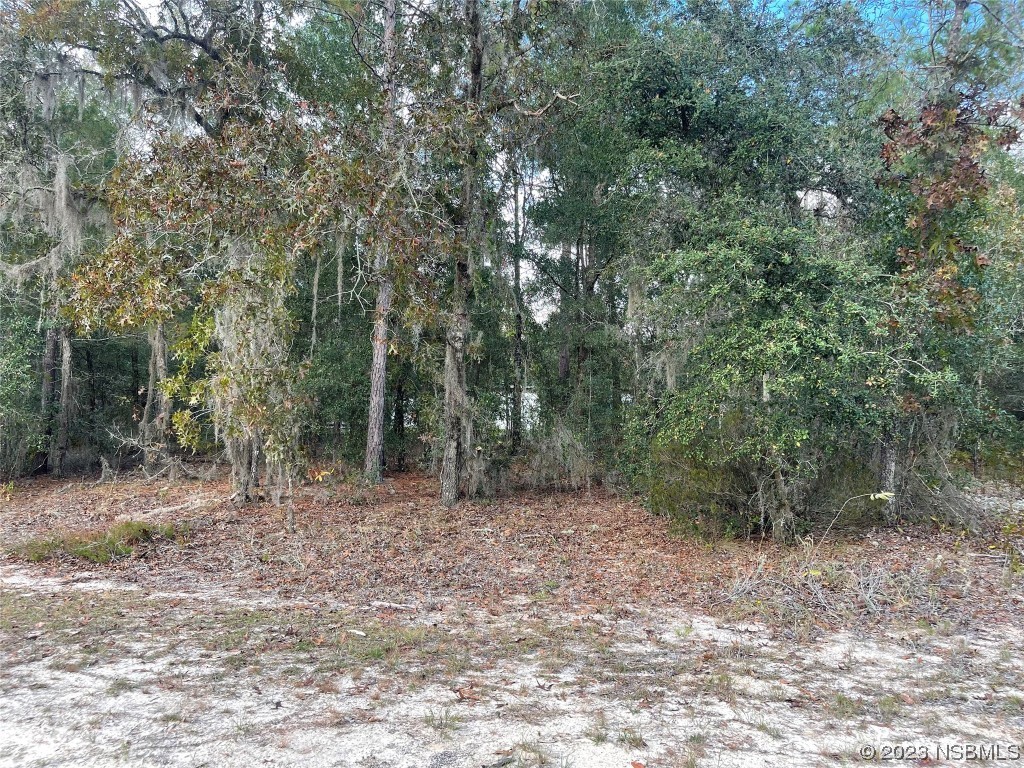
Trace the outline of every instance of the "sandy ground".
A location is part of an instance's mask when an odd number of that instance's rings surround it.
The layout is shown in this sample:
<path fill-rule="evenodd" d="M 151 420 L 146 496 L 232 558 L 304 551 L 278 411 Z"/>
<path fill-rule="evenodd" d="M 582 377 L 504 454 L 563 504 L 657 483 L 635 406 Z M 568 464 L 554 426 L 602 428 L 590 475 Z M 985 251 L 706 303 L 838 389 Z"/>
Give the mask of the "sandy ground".
<path fill-rule="evenodd" d="M 88 573 L 47 578 L 29 564 L 0 567 L 3 622 L 0 637 L 0 766 L 189 766 L 373 766 L 379 768 L 468 766 L 813 766 L 863 763 L 859 750 L 909 745 L 931 765 L 965 764 L 940 758 L 939 750 L 965 745 L 999 748 L 1006 758 L 1024 750 L 1024 633 L 1013 623 L 943 633 L 931 627 L 865 632 L 850 629 L 818 641 L 794 642 L 757 624 L 732 624 L 675 610 L 632 607 L 580 615 L 536 601 L 514 601 L 497 615 L 473 609 L 411 612 L 370 605 L 342 608 L 303 601 L 246 600 L 228 592 L 165 592 Z"/>
<path fill-rule="evenodd" d="M 284 534 L 280 510 L 268 505 L 234 509 L 225 482 L 152 482 L 129 478 L 110 483 L 29 480 L 0 496 L 0 768 L 331 766 L 402 768 L 541 766 L 588 768 L 822 766 L 863 764 L 948 765 L 1017 763 L 1024 750 L 1024 597 L 1017 560 L 1024 538 L 987 540 L 945 528 L 863 529 L 782 549 L 766 542 L 701 543 L 675 534 L 669 522 L 610 492 L 530 494 L 441 508 L 433 479 L 405 474 L 370 492 L 341 482 L 309 483 L 296 496 L 297 533 Z M 139 543 L 107 564 L 90 563 L 69 552 L 65 542 L 105 535 L 125 519 L 171 525 L 174 535 Z M 1024 531 L 1024 503 L 1018 490 L 997 488 L 981 498 L 1007 531 Z"/>

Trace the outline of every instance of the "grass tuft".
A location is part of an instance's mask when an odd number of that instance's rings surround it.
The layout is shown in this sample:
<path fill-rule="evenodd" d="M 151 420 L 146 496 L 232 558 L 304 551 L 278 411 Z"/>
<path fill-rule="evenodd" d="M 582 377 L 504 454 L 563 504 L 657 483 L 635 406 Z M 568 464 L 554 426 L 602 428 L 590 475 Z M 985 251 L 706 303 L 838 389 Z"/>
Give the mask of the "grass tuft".
<path fill-rule="evenodd" d="M 619 744 L 635 749 L 639 749 L 647 746 L 647 743 L 642 734 L 639 728 L 633 727 L 626 727 L 619 734 L 617 740 Z"/>
<path fill-rule="evenodd" d="M 67 556 L 99 564 L 106 564 L 118 559 L 134 556 L 140 546 L 158 541 L 180 542 L 187 531 L 184 527 L 173 524 L 159 524 L 136 521 L 122 521 L 105 530 L 71 533 L 30 540 L 16 549 L 15 553 L 32 562 L 39 562 Z"/>
<path fill-rule="evenodd" d="M 447 707 L 439 712 L 432 710 L 427 713 L 424 717 L 424 721 L 426 725 L 444 735 L 449 735 L 458 728 L 461 719 Z"/>

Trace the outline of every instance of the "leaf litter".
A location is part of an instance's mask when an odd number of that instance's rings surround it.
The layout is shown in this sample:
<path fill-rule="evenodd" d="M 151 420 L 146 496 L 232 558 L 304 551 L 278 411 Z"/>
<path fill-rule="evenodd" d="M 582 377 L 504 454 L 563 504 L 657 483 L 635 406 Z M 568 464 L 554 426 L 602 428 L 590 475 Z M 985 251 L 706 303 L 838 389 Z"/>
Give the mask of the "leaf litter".
<path fill-rule="evenodd" d="M 601 488 L 589 494 L 530 493 L 446 509 L 436 503 L 432 479 L 404 474 L 371 491 L 339 483 L 307 485 L 296 497 L 297 534 L 284 534 L 280 510 L 270 505 L 235 509 L 222 482 L 164 484 L 129 481 L 100 485 L 32 481 L 13 493 L 0 520 L 3 696 L 0 700 L 0 765 L 365 765 L 369 766 L 516 765 L 822 765 L 854 762 L 863 743 L 1018 743 L 1024 730 L 1024 668 L 1019 580 L 983 543 L 936 530 L 872 531 L 860 537 L 785 550 L 763 542 L 707 544 L 673 536 L 668 522 Z M 187 527 L 183 540 L 155 544 L 101 566 L 66 556 L 29 564 L 17 552 L 26 541 L 63 532 L 101 531 L 126 518 Z"/>

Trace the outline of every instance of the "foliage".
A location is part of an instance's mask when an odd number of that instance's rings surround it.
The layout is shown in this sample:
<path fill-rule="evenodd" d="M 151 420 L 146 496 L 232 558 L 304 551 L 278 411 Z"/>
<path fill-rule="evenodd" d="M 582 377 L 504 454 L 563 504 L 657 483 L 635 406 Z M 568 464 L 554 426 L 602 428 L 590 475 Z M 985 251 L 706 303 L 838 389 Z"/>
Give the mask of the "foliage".
<path fill-rule="evenodd" d="M 202 0 L 187 4 L 31 0 L 12 19 L 0 61 L 17 86 L 2 85 L 8 198 L 3 219 L 5 345 L 0 410 L 20 432 L 2 459 L 7 467 L 80 408 L 72 440 L 80 450 L 122 453 L 172 423 L 180 450 L 227 453 L 240 499 L 256 498 L 264 481 L 284 493 L 309 457 L 360 463 L 375 482 L 381 442 L 387 466 L 441 469 L 444 502 L 515 486 L 631 486 L 691 531 L 790 537 L 837 512 L 897 521 L 938 509 L 966 522 L 958 490 L 992 460 L 1013 467 L 1021 447 L 1022 196 L 1019 43 L 1011 28 L 1016 4 L 959 0 L 911 4 L 896 18 L 881 22 L 863 5 L 828 0 L 551 3 L 440 2 L 418 10 L 402 3 L 240 4 L 231 15 Z M 57 403 L 54 341 L 76 333 Z M 842 507 L 846 498 L 887 492 L 885 509 Z"/>
<path fill-rule="evenodd" d="M 100 564 L 105 564 L 118 559 L 137 556 L 141 548 L 161 541 L 180 542 L 185 532 L 184 528 L 171 524 L 156 524 L 139 521 L 125 521 L 116 524 L 106 530 L 95 532 L 74 533 L 30 541 L 20 547 L 18 553 L 33 562 L 55 559 L 62 556 L 68 556 Z"/>
<path fill-rule="evenodd" d="M 36 377 L 33 364 L 39 353 L 38 340 L 30 319 L 13 308 L 5 307 L 0 310 L 0 477 L 7 478 L 25 470 L 26 456 L 41 446 L 42 438 L 39 429 L 38 403 L 32 395 L 35 390 Z"/>

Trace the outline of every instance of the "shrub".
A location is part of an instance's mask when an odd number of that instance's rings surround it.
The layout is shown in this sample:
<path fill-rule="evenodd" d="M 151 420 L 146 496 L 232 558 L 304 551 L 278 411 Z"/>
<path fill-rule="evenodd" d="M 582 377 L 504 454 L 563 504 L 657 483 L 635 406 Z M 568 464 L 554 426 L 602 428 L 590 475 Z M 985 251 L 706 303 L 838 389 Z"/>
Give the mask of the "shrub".
<path fill-rule="evenodd" d="M 16 551 L 31 562 L 38 562 L 68 556 L 100 564 L 110 563 L 115 560 L 138 555 L 140 547 L 159 541 L 180 542 L 187 531 L 183 526 L 172 524 L 158 524 L 139 521 L 122 521 L 105 530 L 64 534 L 29 541 L 19 547 Z"/>

